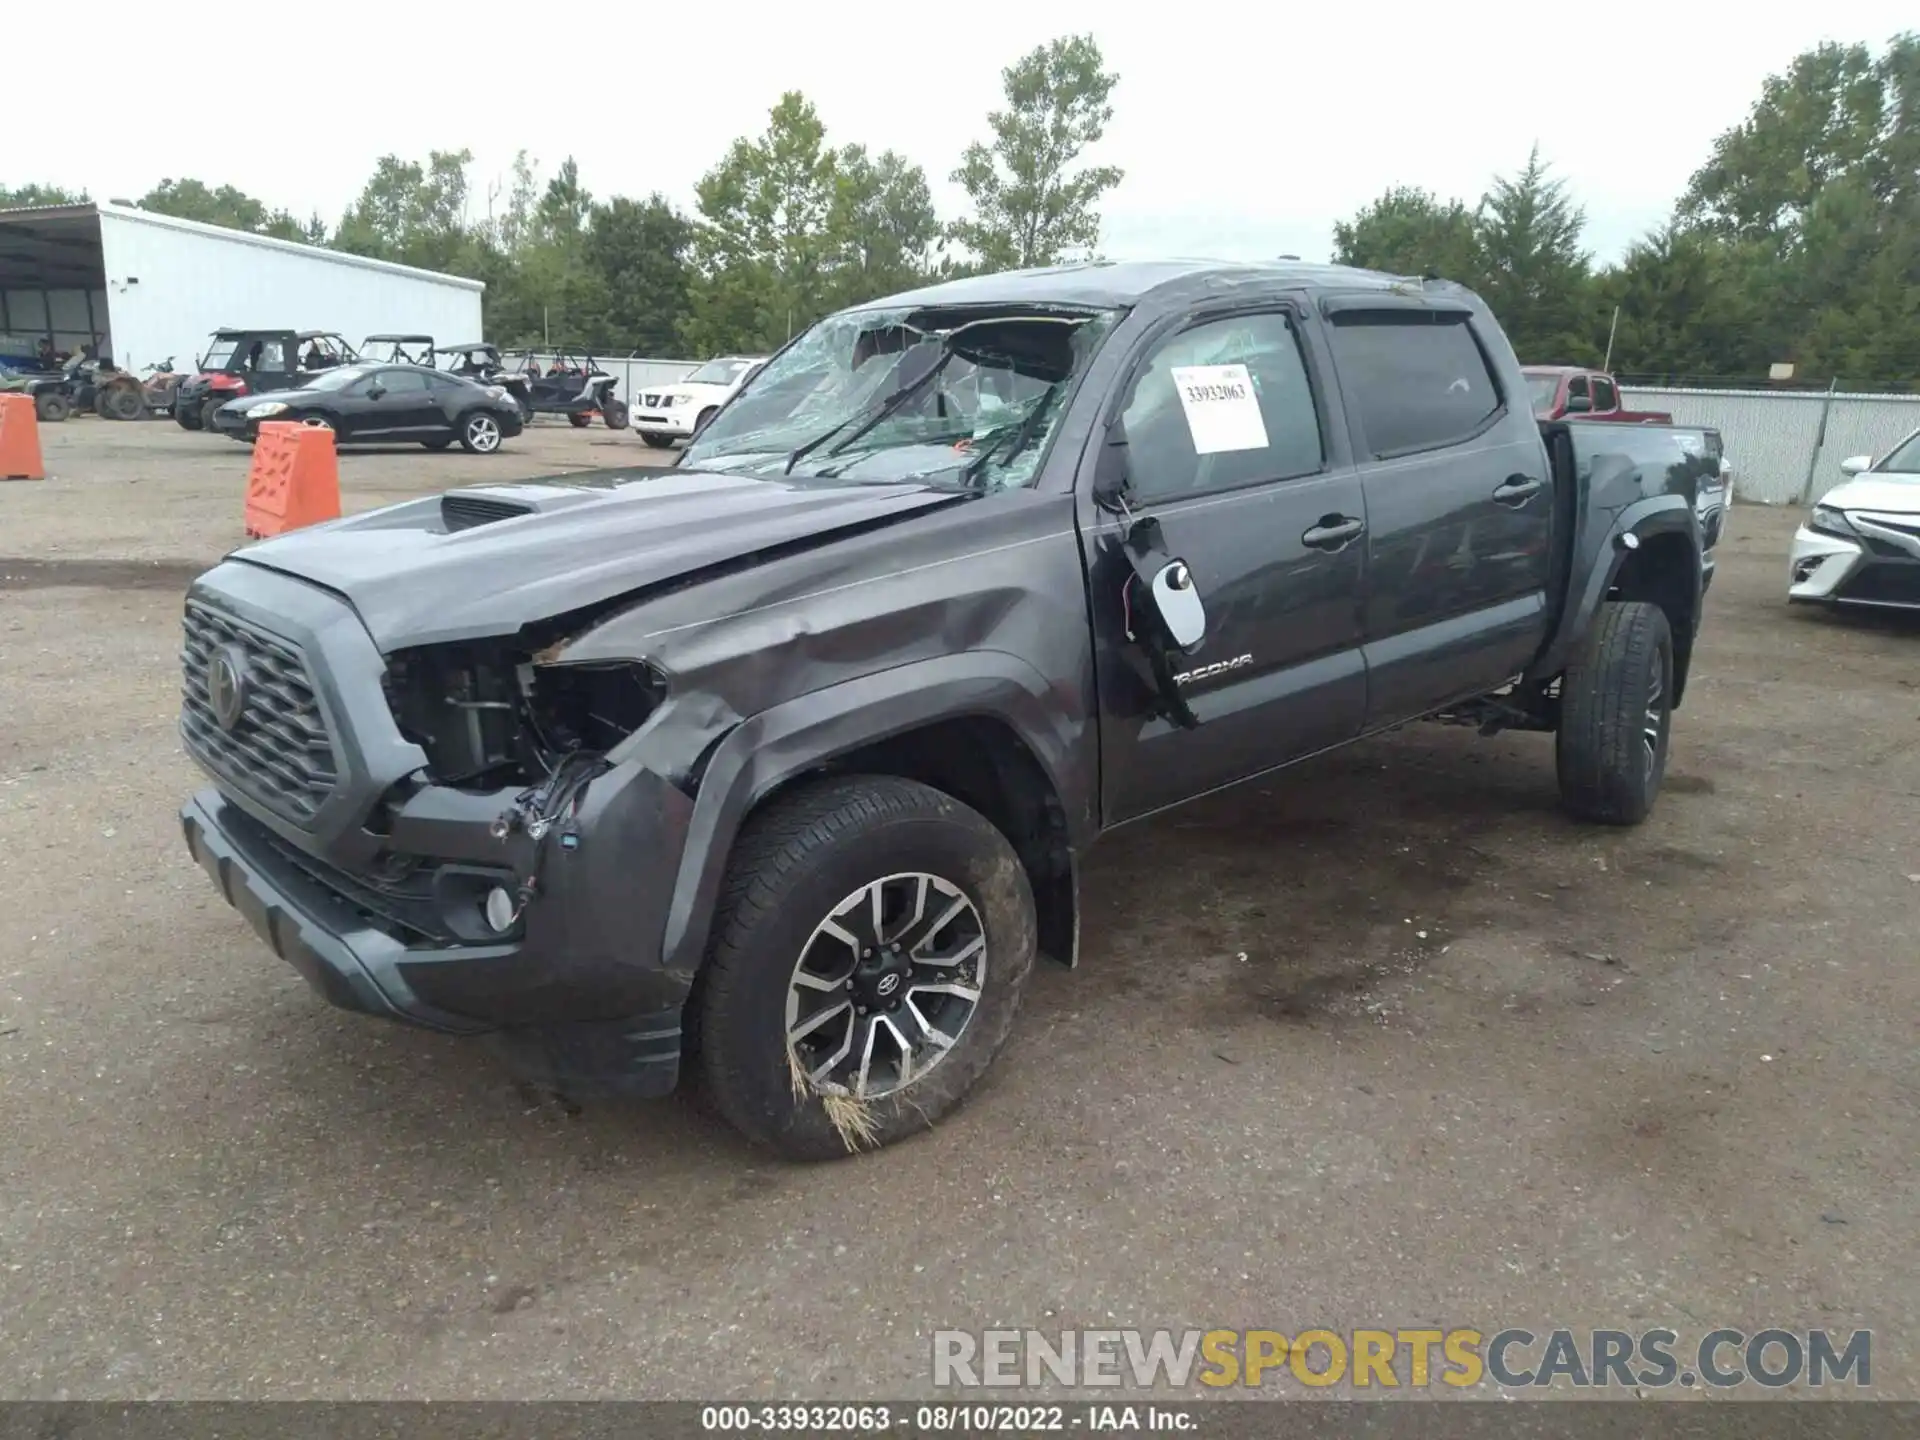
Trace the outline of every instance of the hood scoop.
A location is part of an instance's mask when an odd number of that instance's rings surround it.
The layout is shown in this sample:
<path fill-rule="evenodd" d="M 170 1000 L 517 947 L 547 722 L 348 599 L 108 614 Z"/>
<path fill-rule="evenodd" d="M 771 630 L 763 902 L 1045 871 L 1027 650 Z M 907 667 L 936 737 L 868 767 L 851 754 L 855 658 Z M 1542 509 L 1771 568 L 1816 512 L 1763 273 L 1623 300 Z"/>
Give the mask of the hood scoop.
<path fill-rule="evenodd" d="M 445 530 L 450 533 L 533 513 L 535 508 L 523 503 L 479 496 L 451 493 L 443 496 L 441 502 L 441 515 Z"/>

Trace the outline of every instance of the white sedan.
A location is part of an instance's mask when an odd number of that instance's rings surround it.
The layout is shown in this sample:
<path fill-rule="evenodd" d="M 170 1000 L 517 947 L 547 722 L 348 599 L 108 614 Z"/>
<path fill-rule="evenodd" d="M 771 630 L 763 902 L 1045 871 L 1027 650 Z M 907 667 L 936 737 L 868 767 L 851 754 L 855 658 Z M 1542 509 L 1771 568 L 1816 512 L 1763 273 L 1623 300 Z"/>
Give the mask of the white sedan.
<path fill-rule="evenodd" d="M 633 396 L 632 425 L 649 445 L 662 449 L 689 437 L 765 363 L 765 357 L 731 356 L 712 359 L 683 380 L 667 385 L 651 386 Z"/>
<path fill-rule="evenodd" d="M 1789 563 L 1789 600 L 1803 603 L 1920 610 L 1920 430 L 1914 431 L 1876 464 L 1869 455 L 1844 460 L 1841 469 L 1850 479 L 1822 497 L 1794 537 Z"/>

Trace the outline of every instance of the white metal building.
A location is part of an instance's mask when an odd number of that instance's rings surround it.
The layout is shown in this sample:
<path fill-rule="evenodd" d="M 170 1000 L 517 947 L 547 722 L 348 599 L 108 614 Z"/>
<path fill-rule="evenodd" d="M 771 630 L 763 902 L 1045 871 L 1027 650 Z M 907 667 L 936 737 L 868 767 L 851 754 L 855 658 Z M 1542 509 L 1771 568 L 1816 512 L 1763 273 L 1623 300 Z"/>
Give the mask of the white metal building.
<path fill-rule="evenodd" d="M 170 217 L 107 202 L 79 205 L 0 210 L 0 363 L 9 355 L 28 355 L 49 332 L 57 349 L 75 352 L 90 341 L 121 366 L 136 370 L 172 357 L 177 369 L 189 369 L 216 327 L 337 331 L 355 345 L 374 332 L 430 334 L 446 345 L 482 339 L 482 282 Z"/>

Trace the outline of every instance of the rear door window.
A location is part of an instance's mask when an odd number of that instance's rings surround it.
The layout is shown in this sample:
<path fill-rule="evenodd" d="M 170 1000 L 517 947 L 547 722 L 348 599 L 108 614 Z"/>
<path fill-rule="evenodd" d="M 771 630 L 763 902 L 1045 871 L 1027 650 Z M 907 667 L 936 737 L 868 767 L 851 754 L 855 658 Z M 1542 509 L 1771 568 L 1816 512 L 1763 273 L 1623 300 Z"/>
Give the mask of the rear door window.
<path fill-rule="evenodd" d="M 1344 395 L 1359 419 L 1369 454 L 1381 458 L 1458 445 L 1483 432 L 1504 406 L 1499 389 L 1466 315 L 1442 312 L 1358 311 L 1336 315 L 1331 337 Z"/>

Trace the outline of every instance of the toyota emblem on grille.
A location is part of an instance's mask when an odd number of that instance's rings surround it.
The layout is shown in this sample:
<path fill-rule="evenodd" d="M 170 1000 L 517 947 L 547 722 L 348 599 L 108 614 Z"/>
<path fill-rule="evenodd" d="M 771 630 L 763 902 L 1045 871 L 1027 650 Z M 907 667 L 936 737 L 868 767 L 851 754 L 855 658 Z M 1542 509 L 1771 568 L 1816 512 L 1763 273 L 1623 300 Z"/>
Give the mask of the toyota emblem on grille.
<path fill-rule="evenodd" d="M 247 673 L 245 653 L 238 645 L 227 645 L 215 651 L 207 665 L 206 683 L 209 706 L 222 729 L 232 731 L 244 710 Z"/>

